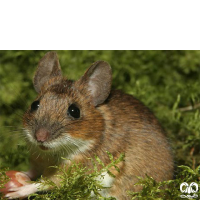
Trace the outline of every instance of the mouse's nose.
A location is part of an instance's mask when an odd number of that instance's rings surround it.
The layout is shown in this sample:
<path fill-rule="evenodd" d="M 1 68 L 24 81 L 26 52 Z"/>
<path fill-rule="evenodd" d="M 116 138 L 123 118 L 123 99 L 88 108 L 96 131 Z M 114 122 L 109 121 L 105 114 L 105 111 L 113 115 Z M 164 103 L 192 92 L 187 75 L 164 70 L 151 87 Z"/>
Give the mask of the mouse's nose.
<path fill-rule="evenodd" d="M 49 131 L 48 130 L 44 128 L 41 128 L 37 130 L 35 134 L 36 140 L 39 142 L 45 142 L 49 137 Z"/>

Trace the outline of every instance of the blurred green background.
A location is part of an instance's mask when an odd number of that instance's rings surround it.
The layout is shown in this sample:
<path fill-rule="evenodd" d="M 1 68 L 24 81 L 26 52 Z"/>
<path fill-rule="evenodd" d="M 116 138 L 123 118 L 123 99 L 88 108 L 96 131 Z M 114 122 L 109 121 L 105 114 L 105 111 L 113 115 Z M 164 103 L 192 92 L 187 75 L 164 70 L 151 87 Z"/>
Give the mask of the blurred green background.
<path fill-rule="evenodd" d="M 200 164 L 200 115 L 199 111 L 200 105 L 200 51 L 57 51 L 63 71 L 63 74 L 70 79 L 78 79 L 93 62 L 99 60 L 105 60 L 111 64 L 113 71 L 113 88 L 121 89 L 125 92 L 133 95 L 139 99 L 153 111 L 161 123 L 169 138 L 173 148 L 176 165 L 187 165 L 194 169 Z M 27 170 L 28 166 L 28 152 L 23 139 L 22 128 L 22 119 L 23 113 L 32 102 L 37 95 L 33 88 L 32 81 L 37 64 L 47 51 L 0 51 L 0 166 L 18 170 Z"/>

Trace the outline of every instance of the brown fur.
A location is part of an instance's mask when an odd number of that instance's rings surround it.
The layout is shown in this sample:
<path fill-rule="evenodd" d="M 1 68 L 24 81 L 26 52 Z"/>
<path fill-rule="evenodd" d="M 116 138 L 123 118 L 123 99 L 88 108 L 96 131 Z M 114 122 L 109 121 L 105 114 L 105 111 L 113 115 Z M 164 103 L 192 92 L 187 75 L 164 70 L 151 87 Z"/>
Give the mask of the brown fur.
<path fill-rule="evenodd" d="M 85 151 L 71 155 L 74 161 L 83 163 L 85 165 L 92 165 L 88 161 L 87 157 L 92 157 L 96 155 L 107 165 L 110 161 L 105 151 L 109 151 L 115 158 L 119 157 L 120 153 L 125 153 L 125 161 L 119 164 L 120 174 L 113 169 L 111 170 L 116 176 L 112 187 L 108 193 L 118 199 L 128 199 L 126 191 L 131 190 L 137 191 L 142 188 L 133 185 L 138 181 L 137 176 L 145 177 L 146 174 L 158 181 L 172 179 L 173 175 L 173 160 L 170 147 L 161 127 L 152 113 L 142 103 L 132 96 L 116 90 L 110 91 L 111 79 L 109 80 L 110 75 L 106 75 L 106 67 L 111 74 L 108 64 L 100 62 L 92 64 L 92 71 L 87 72 L 81 79 L 75 82 L 62 78 L 60 73 L 50 73 L 45 78 L 46 81 L 39 87 L 37 81 L 35 83 L 39 92 L 37 99 L 40 101 L 40 108 L 35 112 L 27 111 L 24 116 L 24 126 L 32 135 L 35 141 L 35 135 L 40 128 L 45 128 L 50 134 L 46 142 L 63 140 L 64 135 L 67 134 L 73 138 L 91 142 Z M 42 175 L 54 179 L 55 170 L 50 171 L 47 166 L 56 165 L 63 165 L 58 156 L 61 156 L 64 151 L 49 153 L 39 147 L 42 143 L 38 142 L 38 146 L 33 145 L 32 150 L 33 154 L 31 159 L 32 161 L 31 178 L 34 179 L 38 176 Z M 81 114 L 79 119 L 74 119 L 67 115 L 67 109 L 72 103 L 76 104 L 80 110 Z M 94 81 L 98 86 L 98 91 L 92 92 L 88 88 L 88 81 Z M 95 72 L 94 80 L 89 80 L 93 73 L 94 66 L 100 70 Z M 102 64 L 105 69 L 102 76 L 100 68 Z M 34 80 L 41 80 L 38 75 Z M 102 86 L 101 85 L 102 81 L 108 82 Z M 52 69 L 59 71 L 54 65 Z M 52 51 L 47 57 L 51 57 Z M 39 65 L 38 70 L 43 67 Z M 43 58 L 42 63 L 47 59 Z M 59 67 L 57 60 L 56 65 Z M 40 73 L 35 74 L 42 74 L 46 72 Z M 55 55 L 52 56 L 57 59 Z"/>

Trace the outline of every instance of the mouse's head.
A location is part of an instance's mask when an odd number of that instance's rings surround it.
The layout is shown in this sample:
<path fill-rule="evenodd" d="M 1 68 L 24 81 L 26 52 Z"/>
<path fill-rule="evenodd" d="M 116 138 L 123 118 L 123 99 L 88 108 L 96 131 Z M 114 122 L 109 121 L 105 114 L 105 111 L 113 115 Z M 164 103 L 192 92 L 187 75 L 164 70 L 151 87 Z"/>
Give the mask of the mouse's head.
<path fill-rule="evenodd" d="M 102 113 L 98 110 L 98 106 L 104 103 L 110 93 L 112 76 L 109 64 L 103 61 L 98 61 L 92 64 L 91 66 L 79 80 L 75 81 L 68 80 L 62 77 L 62 74 L 59 62 L 55 52 L 49 52 L 40 60 L 33 82 L 38 95 L 35 101 L 31 105 L 25 114 L 23 122 L 27 140 L 33 148 L 37 148 L 44 152 L 51 152 L 71 155 L 82 152 L 89 149 L 99 141 L 101 140 L 105 124 Z"/>

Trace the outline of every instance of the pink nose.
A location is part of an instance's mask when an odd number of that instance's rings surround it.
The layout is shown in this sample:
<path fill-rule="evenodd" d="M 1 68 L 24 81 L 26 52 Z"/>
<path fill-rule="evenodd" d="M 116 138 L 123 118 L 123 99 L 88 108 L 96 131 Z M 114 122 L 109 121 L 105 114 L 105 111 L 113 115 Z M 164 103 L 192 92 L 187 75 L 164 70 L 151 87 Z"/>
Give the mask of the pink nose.
<path fill-rule="evenodd" d="M 37 129 L 35 136 L 36 136 L 36 140 L 39 142 L 43 142 L 47 140 L 49 137 L 49 133 L 46 129 L 42 128 L 41 127 L 38 131 Z"/>

